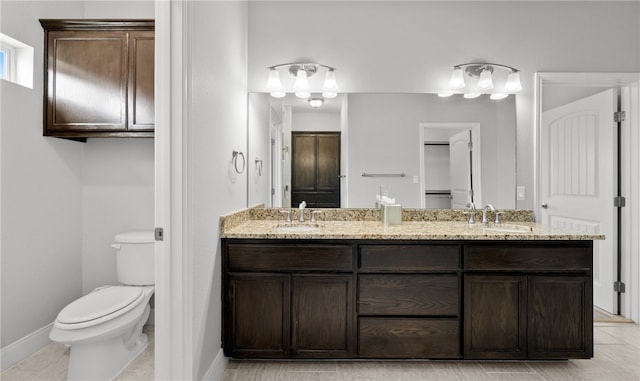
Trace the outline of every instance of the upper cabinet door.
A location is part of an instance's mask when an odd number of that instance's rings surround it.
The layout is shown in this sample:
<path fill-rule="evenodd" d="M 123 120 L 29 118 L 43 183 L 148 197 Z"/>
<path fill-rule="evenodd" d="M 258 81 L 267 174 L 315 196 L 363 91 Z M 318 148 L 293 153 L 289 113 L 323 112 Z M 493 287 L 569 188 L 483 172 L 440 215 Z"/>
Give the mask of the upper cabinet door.
<path fill-rule="evenodd" d="M 54 31 L 49 34 L 47 63 L 48 77 L 46 134 L 73 130 L 122 131 L 126 130 L 126 104 L 128 52 L 127 47 L 127 36 L 126 32 Z"/>
<path fill-rule="evenodd" d="M 133 32 L 130 34 L 129 51 L 129 74 L 128 113 L 128 130 L 134 130 L 153 131 L 154 127 L 154 31 L 145 31 L 143 32 Z"/>
<path fill-rule="evenodd" d="M 43 135 L 77 139 L 92 137 L 153 137 L 154 123 L 154 20 L 40 20 L 45 32 L 44 115 Z"/>

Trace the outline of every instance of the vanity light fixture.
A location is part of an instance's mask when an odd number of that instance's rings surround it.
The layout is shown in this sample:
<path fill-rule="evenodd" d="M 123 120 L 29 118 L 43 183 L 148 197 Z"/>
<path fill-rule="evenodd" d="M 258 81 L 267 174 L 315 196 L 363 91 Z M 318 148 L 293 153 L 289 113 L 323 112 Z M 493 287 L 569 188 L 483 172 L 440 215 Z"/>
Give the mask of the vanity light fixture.
<path fill-rule="evenodd" d="M 267 83 L 267 89 L 273 97 L 280 98 L 284 97 L 286 93 L 280 77 L 279 69 L 284 68 L 295 78 L 293 85 L 293 89 L 297 97 L 305 99 L 310 97 L 312 92 L 309 82 L 309 78 L 322 70 L 326 71 L 322 88 L 322 96 L 325 98 L 333 98 L 337 96 L 338 87 L 335 74 L 335 68 L 330 66 L 313 63 L 287 63 L 268 67 L 269 71 L 269 75 Z"/>
<path fill-rule="evenodd" d="M 310 98 L 308 101 L 311 107 L 316 108 L 317 108 L 321 107 L 324 102 L 324 99 L 320 98 Z"/>
<path fill-rule="evenodd" d="M 447 97 L 457 93 L 462 93 L 466 99 L 475 98 L 483 94 L 490 94 L 490 98 L 494 100 L 503 99 L 510 95 L 522 90 L 519 74 L 519 70 L 509 66 L 491 63 L 468 63 L 454 66 L 453 66 L 448 88 L 438 93 L 439 97 Z M 494 82 L 498 70 L 507 73 L 504 85 L 498 87 Z"/>

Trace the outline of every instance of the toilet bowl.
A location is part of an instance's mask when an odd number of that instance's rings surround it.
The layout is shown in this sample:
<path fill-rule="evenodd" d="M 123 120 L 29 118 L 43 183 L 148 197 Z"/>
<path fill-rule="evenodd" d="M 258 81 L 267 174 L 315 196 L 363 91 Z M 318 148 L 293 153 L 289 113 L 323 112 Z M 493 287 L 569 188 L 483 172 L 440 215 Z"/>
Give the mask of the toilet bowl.
<path fill-rule="evenodd" d="M 150 311 L 149 301 L 154 292 L 153 279 L 149 277 L 149 266 L 153 272 L 153 232 L 137 232 L 118 235 L 114 247 L 118 252 L 118 279 L 122 282 L 121 273 L 126 273 L 127 284 L 99 287 L 88 294 L 74 301 L 62 309 L 58 315 L 49 336 L 51 340 L 70 346 L 69 360 L 67 380 L 110 380 L 114 378 L 146 348 L 148 340 L 142 330 L 149 317 Z M 143 259 L 150 259 L 151 263 Z M 150 284 L 136 284 L 141 282 Z"/>

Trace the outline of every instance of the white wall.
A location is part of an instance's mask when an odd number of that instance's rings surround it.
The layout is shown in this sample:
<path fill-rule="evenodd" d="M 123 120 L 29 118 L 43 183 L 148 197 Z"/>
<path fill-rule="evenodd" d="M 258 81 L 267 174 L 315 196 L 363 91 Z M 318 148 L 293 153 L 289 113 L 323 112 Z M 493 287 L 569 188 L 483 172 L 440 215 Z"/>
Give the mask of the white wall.
<path fill-rule="evenodd" d="M 248 143 L 247 166 L 247 177 L 249 182 L 248 191 L 248 205 L 251 206 L 263 203 L 266 206 L 271 206 L 270 179 L 271 174 L 270 119 L 270 100 L 268 94 L 250 94 L 248 100 L 249 104 L 248 127 Z M 256 159 L 262 160 L 262 174 L 260 174 L 255 162 Z"/>
<path fill-rule="evenodd" d="M 221 351 L 221 259 L 219 235 L 219 216 L 246 207 L 247 178 L 245 173 L 239 175 L 232 171 L 232 150 L 247 151 L 247 6 L 246 2 L 229 1 L 221 2 L 199 1 L 193 3 L 191 28 L 193 33 L 191 57 L 187 57 L 191 74 L 188 83 L 190 87 L 190 119 L 187 163 L 189 172 L 187 188 L 189 193 L 192 229 L 190 239 L 193 258 L 193 336 L 195 360 L 194 369 L 195 380 L 202 378 Z"/>
<path fill-rule="evenodd" d="M 34 88 L 30 89 L 5 81 L 0 81 L 1 101 L 0 155 L 1 165 L 1 273 L 1 345 L 3 349 L 9 344 L 28 335 L 52 322 L 62 306 L 81 295 L 82 279 L 81 257 L 82 249 L 82 167 L 83 145 L 76 142 L 42 136 L 43 58 L 43 31 L 38 21 L 39 18 L 82 18 L 84 4 L 76 2 L 23 2 L 1 1 L 0 6 L 2 32 L 34 47 Z"/>
<path fill-rule="evenodd" d="M 292 131 L 310 131 L 314 132 L 319 131 L 341 131 L 340 118 L 340 112 L 304 111 L 294 109 L 292 116 Z"/>
<path fill-rule="evenodd" d="M 100 286 L 119 283 L 117 279 L 115 250 L 111 246 L 114 236 L 120 232 L 139 230 L 152 231 L 154 219 L 154 162 L 153 139 L 143 138 L 139 139 L 89 139 L 85 144 L 84 161 L 82 177 L 83 194 L 82 201 L 82 246 L 83 258 L 82 263 L 83 293 L 85 294 Z"/>
<path fill-rule="evenodd" d="M 380 186 L 406 208 L 419 208 L 421 203 L 420 183 L 413 183 L 413 176 L 420 176 L 420 154 L 419 123 L 458 122 L 467 123 L 480 122 L 482 162 L 482 199 L 501 208 L 513 208 L 515 196 L 504 194 L 513 190 L 514 176 L 500 176 L 499 174 L 515 172 L 514 153 L 508 147 L 513 147 L 515 128 L 515 117 L 512 97 L 496 102 L 481 98 L 466 100 L 459 98 L 441 98 L 431 94 L 349 94 L 349 101 L 349 184 L 349 207 L 373 207 Z M 363 178 L 361 172 L 376 173 L 406 173 L 406 178 Z M 502 154 L 507 160 L 499 160 Z"/>
<path fill-rule="evenodd" d="M 264 91 L 267 74 L 266 67 L 281 63 L 308 60 L 335 66 L 341 92 L 391 92 L 434 93 L 446 86 L 452 65 L 478 60 L 506 64 L 520 69 L 524 89 L 516 98 L 518 118 L 518 141 L 517 146 L 518 184 L 527 187 L 527 200 L 518 203 L 518 207 L 533 208 L 533 143 L 534 139 L 533 110 L 534 72 L 539 71 L 610 72 L 637 72 L 640 65 L 640 3 L 611 1 L 591 2 L 558 1 L 554 2 L 416 1 L 412 2 L 374 1 L 334 2 L 279 2 L 261 1 L 249 3 L 249 91 Z"/>

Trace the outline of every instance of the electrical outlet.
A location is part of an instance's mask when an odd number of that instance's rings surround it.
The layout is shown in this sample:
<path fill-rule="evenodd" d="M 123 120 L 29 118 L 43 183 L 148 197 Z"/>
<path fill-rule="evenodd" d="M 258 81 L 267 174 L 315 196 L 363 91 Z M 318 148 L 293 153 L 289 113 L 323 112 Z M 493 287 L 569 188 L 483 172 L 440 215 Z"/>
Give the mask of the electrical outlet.
<path fill-rule="evenodd" d="M 525 199 L 525 186 L 517 186 L 517 200 L 520 201 L 526 200 Z"/>

